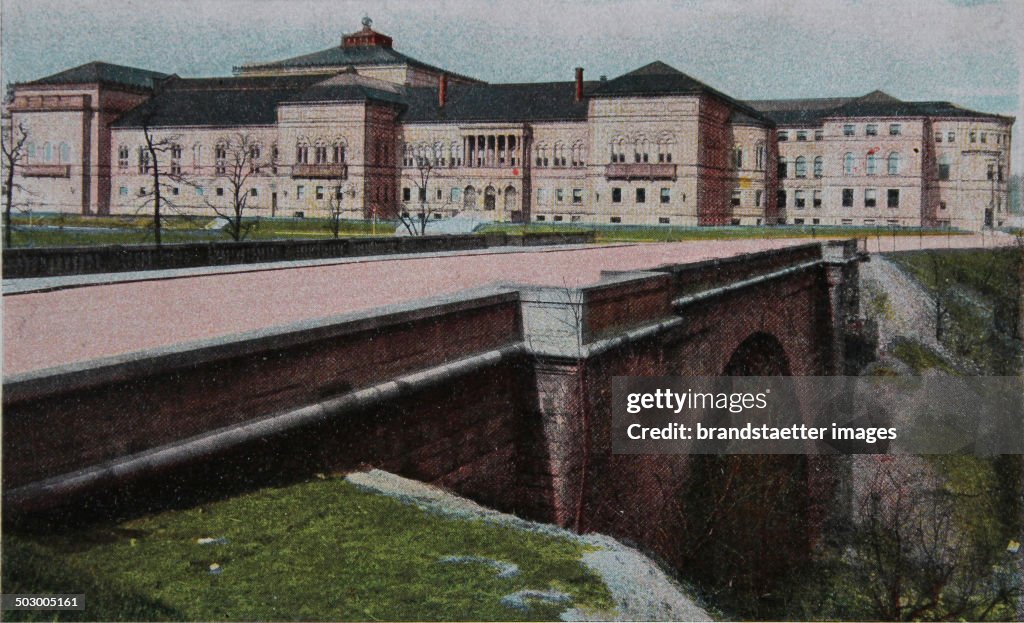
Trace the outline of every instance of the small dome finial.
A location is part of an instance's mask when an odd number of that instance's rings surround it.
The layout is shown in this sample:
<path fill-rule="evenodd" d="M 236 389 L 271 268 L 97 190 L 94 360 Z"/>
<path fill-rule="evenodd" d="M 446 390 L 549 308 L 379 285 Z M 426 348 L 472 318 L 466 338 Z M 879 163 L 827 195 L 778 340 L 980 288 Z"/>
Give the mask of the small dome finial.
<path fill-rule="evenodd" d="M 362 18 L 362 24 L 365 29 L 370 29 L 372 25 L 372 19 L 367 15 Z"/>

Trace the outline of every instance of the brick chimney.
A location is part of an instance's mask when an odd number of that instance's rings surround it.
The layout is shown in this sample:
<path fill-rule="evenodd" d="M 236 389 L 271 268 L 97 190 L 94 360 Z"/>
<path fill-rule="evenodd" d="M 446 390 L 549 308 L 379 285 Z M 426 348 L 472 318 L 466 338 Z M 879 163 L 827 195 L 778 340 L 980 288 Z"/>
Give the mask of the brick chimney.
<path fill-rule="evenodd" d="M 442 108 L 445 106 L 446 102 L 448 79 L 446 73 L 440 73 L 438 80 L 438 105 Z"/>
<path fill-rule="evenodd" d="M 578 102 L 582 101 L 583 97 L 583 71 L 584 71 L 582 67 L 575 67 L 575 101 Z"/>

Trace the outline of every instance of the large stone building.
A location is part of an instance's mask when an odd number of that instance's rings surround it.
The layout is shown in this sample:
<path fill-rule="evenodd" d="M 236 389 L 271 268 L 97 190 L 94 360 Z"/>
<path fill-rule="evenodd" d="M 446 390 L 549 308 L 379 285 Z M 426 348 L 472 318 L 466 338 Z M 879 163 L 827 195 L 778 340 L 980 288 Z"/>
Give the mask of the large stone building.
<path fill-rule="evenodd" d="M 970 229 L 1001 225 L 1007 215 L 1012 118 L 969 110 L 946 102 L 905 102 L 878 91 L 859 97 L 806 100 L 738 101 L 658 61 L 616 78 L 584 81 L 582 68 L 565 83 L 490 84 L 428 65 L 393 50 L 391 38 L 373 30 L 367 18 L 361 31 L 343 37 L 340 45 L 300 57 L 235 68 L 233 77 L 193 79 L 95 62 L 15 87 L 6 122 L 29 129 L 27 160 L 18 172 L 24 198 L 35 210 L 107 214 L 146 213 L 153 189 L 152 156 L 163 174 L 162 190 L 178 213 L 206 213 L 234 202 L 235 191 L 246 194 L 248 216 L 321 216 L 335 211 L 347 218 L 389 217 L 426 210 L 432 219 L 466 214 L 482 220 L 684 225 L 775 224 L 946 226 Z M 147 150 L 147 132 L 161 149 Z"/>

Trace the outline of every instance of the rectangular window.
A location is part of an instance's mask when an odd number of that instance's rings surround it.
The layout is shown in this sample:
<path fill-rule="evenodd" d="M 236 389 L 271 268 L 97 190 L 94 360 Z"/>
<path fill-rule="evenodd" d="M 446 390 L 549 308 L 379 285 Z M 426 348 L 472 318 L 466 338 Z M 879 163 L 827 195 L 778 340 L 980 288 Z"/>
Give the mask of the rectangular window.
<path fill-rule="evenodd" d="M 436 200 L 441 201 L 443 198 L 443 192 L 441 188 L 437 188 L 436 191 Z"/>
<path fill-rule="evenodd" d="M 851 124 L 845 124 L 843 127 L 843 136 L 855 136 L 855 126 Z"/>
<path fill-rule="evenodd" d="M 786 203 L 787 199 L 785 190 L 777 190 L 777 205 L 779 209 L 786 207 Z"/>
<path fill-rule="evenodd" d="M 450 193 L 451 201 L 454 203 L 462 203 L 462 188 L 453 187 Z"/>
<path fill-rule="evenodd" d="M 808 138 L 808 134 L 806 130 L 797 131 L 796 140 L 802 142 L 806 142 Z"/>
<path fill-rule="evenodd" d="M 662 204 L 666 204 L 670 203 L 670 188 L 660 188 L 660 201 Z"/>
<path fill-rule="evenodd" d="M 873 208 L 877 206 L 876 193 L 876 189 L 865 189 L 864 200 L 864 206 L 869 208 Z"/>
<path fill-rule="evenodd" d="M 868 124 L 865 129 L 865 136 L 877 136 L 878 133 L 877 124 Z"/>
<path fill-rule="evenodd" d="M 217 187 L 216 190 L 216 196 L 224 196 L 224 188 L 222 187 Z"/>
<path fill-rule="evenodd" d="M 980 143 L 987 143 L 987 132 L 980 132 Z"/>
<path fill-rule="evenodd" d="M 977 132 L 975 131 L 970 131 L 969 134 L 969 142 L 972 143 L 976 143 L 977 141 Z"/>
<path fill-rule="evenodd" d="M 889 124 L 889 136 L 897 136 L 901 135 L 901 124 Z"/>
<path fill-rule="evenodd" d="M 988 180 L 993 180 L 995 177 L 995 165 L 991 163 L 987 165 L 987 171 L 986 175 Z"/>
<path fill-rule="evenodd" d="M 936 143 L 942 143 L 943 141 L 943 133 L 940 131 L 934 133 L 934 139 Z"/>
<path fill-rule="evenodd" d="M 938 164 L 938 180 L 950 180 L 950 164 L 940 161 Z"/>
<path fill-rule="evenodd" d="M 251 188 L 250 191 L 250 196 L 253 197 L 257 197 L 258 195 L 258 189 L 256 188 Z"/>
<path fill-rule="evenodd" d="M 805 191 L 801 190 L 797 190 L 794 194 L 795 206 L 798 209 L 802 209 L 806 207 L 805 198 Z"/>
<path fill-rule="evenodd" d="M 557 190 L 556 188 L 555 194 L 556 202 L 560 203 L 564 201 L 564 191 L 562 188 L 558 188 Z"/>
<path fill-rule="evenodd" d="M 947 209 L 947 205 L 945 201 L 941 201 L 939 205 L 939 209 L 944 211 L 945 210 Z"/>
<path fill-rule="evenodd" d="M 735 148 L 733 155 L 734 162 L 733 162 L 735 169 L 741 169 L 743 166 L 743 150 L 740 148 Z"/>
<path fill-rule="evenodd" d="M 732 207 L 737 207 L 741 205 L 741 190 L 732 190 L 731 203 Z"/>
<path fill-rule="evenodd" d="M 618 187 L 612 187 L 612 203 L 620 203 L 622 199 L 622 189 Z"/>
<path fill-rule="evenodd" d="M 537 215 L 535 218 L 536 221 L 541 222 L 545 221 L 546 219 L 547 218 L 543 215 Z"/>
<path fill-rule="evenodd" d="M 794 219 L 794 224 L 797 225 L 802 225 L 805 223 L 805 219 L 801 218 L 796 218 L 798 219 Z"/>
<path fill-rule="evenodd" d="M 955 138 L 956 138 L 955 132 L 948 132 L 947 135 L 947 142 L 951 143 L 955 142 Z"/>
<path fill-rule="evenodd" d="M 610 217 L 610 223 L 617 224 L 617 223 L 621 223 L 621 217 L 616 216 L 614 217 Z"/>
<path fill-rule="evenodd" d="M 887 204 L 889 208 L 899 208 L 899 201 L 900 193 L 899 189 L 889 189 L 887 193 Z"/>
<path fill-rule="evenodd" d="M 572 192 L 572 202 L 575 204 L 582 204 L 583 200 L 583 188 L 574 188 Z"/>
<path fill-rule="evenodd" d="M 198 196 L 203 196 L 205 192 L 203 187 L 200 186 L 195 188 L 195 194 Z"/>
<path fill-rule="evenodd" d="M 820 130 L 815 130 L 814 135 L 814 140 L 816 141 L 820 141 L 824 139 L 824 134 L 823 130 L 818 129 Z"/>
<path fill-rule="evenodd" d="M 641 204 L 646 202 L 646 188 L 637 188 L 635 193 L 636 203 Z"/>
<path fill-rule="evenodd" d="M 427 190 L 424 186 L 423 188 L 418 188 L 418 200 L 421 202 L 425 202 L 427 198 Z"/>
<path fill-rule="evenodd" d="M 755 193 L 755 206 L 757 207 L 761 207 L 762 205 L 763 191 L 761 190 L 756 190 Z"/>
<path fill-rule="evenodd" d="M 780 158 L 777 164 L 777 175 L 778 179 L 786 179 L 788 169 L 787 162 L 784 158 Z"/>
<path fill-rule="evenodd" d="M 407 202 L 411 200 L 411 189 L 407 187 L 403 187 L 402 192 L 402 201 Z"/>
<path fill-rule="evenodd" d="M 563 221 L 563 216 L 561 215 L 555 215 L 553 220 L 556 222 L 560 222 Z"/>
<path fill-rule="evenodd" d="M 324 187 L 322 186 L 316 186 L 315 189 L 315 199 L 320 200 L 324 199 Z"/>
<path fill-rule="evenodd" d="M 779 142 L 784 142 L 788 141 L 788 131 L 780 131 L 776 134 Z"/>
<path fill-rule="evenodd" d="M 659 224 L 670 224 L 670 219 L 667 217 L 659 217 Z"/>
<path fill-rule="evenodd" d="M 842 191 L 842 207 L 853 207 L 853 199 L 854 193 L 853 189 L 849 188 L 844 188 Z"/>
<path fill-rule="evenodd" d="M 296 189 L 296 199 L 301 200 L 305 198 L 305 189 L 303 185 L 299 185 Z"/>
<path fill-rule="evenodd" d="M 128 191 L 128 187 L 122 185 L 119 189 L 119 194 L 123 196 L 129 195 Z"/>
<path fill-rule="evenodd" d="M 853 224 L 853 220 L 844 218 L 845 219 L 841 219 L 841 224 L 844 225 L 851 225 Z"/>
<path fill-rule="evenodd" d="M 822 206 L 822 190 L 813 190 L 813 207 L 818 208 Z"/>

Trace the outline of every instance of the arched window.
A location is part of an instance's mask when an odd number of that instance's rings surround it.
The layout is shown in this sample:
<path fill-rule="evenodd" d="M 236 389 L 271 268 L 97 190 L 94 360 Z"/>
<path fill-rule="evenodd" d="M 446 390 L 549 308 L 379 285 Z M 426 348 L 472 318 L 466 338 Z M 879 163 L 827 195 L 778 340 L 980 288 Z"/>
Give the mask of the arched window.
<path fill-rule="evenodd" d="M 484 201 L 484 210 L 494 210 L 496 206 L 496 191 L 492 186 L 488 186 L 485 190 Z"/>
<path fill-rule="evenodd" d="M 615 138 L 610 145 L 610 154 L 612 163 L 625 163 L 625 138 Z"/>
<path fill-rule="evenodd" d="M 139 147 L 137 153 L 137 173 L 144 174 L 148 172 L 150 167 L 150 152 L 144 147 Z"/>
<path fill-rule="evenodd" d="M 192 149 L 193 155 L 193 168 L 195 171 L 199 171 L 201 167 L 202 163 L 202 146 L 199 144 L 194 144 Z"/>
<path fill-rule="evenodd" d="M 296 164 L 309 164 L 309 143 L 304 139 L 299 139 L 296 148 L 296 156 L 295 160 Z"/>
<path fill-rule="evenodd" d="M 59 147 L 58 154 L 59 162 L 63 164 L 68 164 L 70 161 L 70 149 L 67 143 L 62 142 Z"/>
<path fill-rule="evenodd" d="M 553 166 L 558 167 L 562 167 L 566 166 L 565 148 L 564 144 L 560 142 L 555 142 L 553 149 Z"/>
<path fill-rule="evenodd" d="M 43 147 L 44 157 L 44 162 L 52 162 L 53 156 L 53 151 L 51 143 L 45 142 Z"/>
<path fill-rule="evenodd" d="M 646 138 L 636 139 L 634 146 L 634 161 L 637 163 L 645 163 L 649 162 L 649 143 Z"/>
<path fill-rule="evenodd" d="M 756 144 L 756 155 L 755 162 L 757 171 L 764 170 L 765 166 L 766 156 L 766 148 L 765 143 L 762 141 Z"/>
<path fill-rule="evenodd" d="M 550 162 L 549 159 L 548 148 L 546 144 L 542 143 L 536 146 L 535 151 L 536 157 L 535 164 L 539 167 L 548 167 Z"/>
<path fill-rule="evenodd" d="M 787 159 L 783 157 L 779 157 L 778 161 L 777 170 L 778 175 L 776 176 L 780 179 L 786 179 L 788 175 L 788 164 Z"/>
<path fill-rule="evenodd" d="M 874 152 L 869 152 L 866 157 L 866 175 L 875 175 L 877 171 L 877 166 L 876 157 Z"/>
<path fill-rule="evenodd" d="M 463 205 L 465 209 L 476 209 L 476 190 L 471 184 L 470 186 L 465 187 L 463 195 Z"/>
<path fill-rule="evenodd" d="M 118 165 L 119 169 L 123 170 L 127 170 L 129 166 L 129 161 L 130 155 L 128 147 L 123 145 L 118 147 Z"/>
<path fill-rule="evenodd" d="M 855 157 L 851 152 L 847 152 L 844 156 L 843 163 L 843 167 L 844 175 L 853 175 L 855 163 Z"/>
<path fill-rule="evenodd" d="M 433 158 L 435 166 L 445 166 L 446 163 L 444 149 L 444 145 L 438 141 L 433 144 Z"/>
<path fill-rule="evenodd" d="M 573 144 L 572 151 L 572 167 L 581 167 L 585 166 L 585 156 L 584 145 L 582 141 L 577 141 Z"/>
<path fill-rule="evenodd" d="M 346 145 L 344 139 L 339 138 L 335 140 L 332 146 L 332 163 L 339 164 L 346 162 Z"/>
<path fill-rule="evenodd" d="M 462 147 L 461 143 L 452 141 L 450 148 L 450 166 L 462 166 L 463 162 Z"/>
<path fill-rule="evenodd" d="M 806 158 L 802 156 L 796 157 L 795 166 L 795 177 L 800 178 L 805 178 L 807 175 Z"/>
<path fill-rule="evenodd" d="M 823 156 L 816 156 L 813 162 L 813 174 L 815 178 L 821 178 L 823 174 Z"/>
<path fill-rule="evenodd" d="M 30 141 L 26 143 L 26 158 L 29 162 L 35 159 L 37 155 L 36 151 L 36 147 L 35 143 Z"/>
<path fill-rule="evenodd" d="M 328 155 L 327 145 L 322 141 L 317 141 L 314 147 L 314 162 L 319 165 L 328 163 Z"/>
<path fill-rule="evenodd" d="M 893 152 L 888 155 L 888 175 L 898 175 L 900 171 L 900 156 L 897 152 Z"/>
<path fill-rule="evenodd" d="M 670 163 L 673 161 L 674 141 L 673 137 L 670 135 L 663 135 L 658 142 L 658 163 Z"/>
<path fill-rule="evenodd" d="M 217 143 L 215 146 L 215 174 L 220 175 L 226 174 L 227 146 L 227 142 L 223 141 Z"/>

